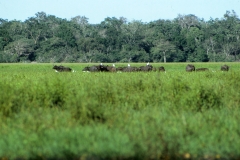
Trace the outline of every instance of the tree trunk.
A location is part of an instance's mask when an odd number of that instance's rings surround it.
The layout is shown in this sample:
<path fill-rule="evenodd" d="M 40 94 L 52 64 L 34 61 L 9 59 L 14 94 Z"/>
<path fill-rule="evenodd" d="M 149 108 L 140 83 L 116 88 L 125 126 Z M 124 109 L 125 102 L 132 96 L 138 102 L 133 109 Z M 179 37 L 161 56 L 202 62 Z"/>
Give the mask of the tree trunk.
<path fill-rule="evenodd" d="M 166 63 L 166 55 L 164 51 L 163 53 L 164 59 L 164 63 Z"/>

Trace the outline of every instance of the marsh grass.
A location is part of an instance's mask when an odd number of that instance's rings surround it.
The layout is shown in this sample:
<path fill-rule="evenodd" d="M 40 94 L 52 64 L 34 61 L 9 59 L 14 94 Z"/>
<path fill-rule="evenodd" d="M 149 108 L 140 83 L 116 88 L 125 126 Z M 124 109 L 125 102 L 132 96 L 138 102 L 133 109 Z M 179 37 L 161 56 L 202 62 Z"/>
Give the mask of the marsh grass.
<path fill-rule="evenodd" d="M 52 69 L 52 64 L 0 64 L 0 71 L 0 138 L 0 157 L 11 159 L 44 159 L 48 158 L 73 159 L 79 158 L 86 159 L 90 158 L 107 159 L 199 159 L 236 159 L 240 157 L 239 97 L 240 97 L 239 86 L 240 75 L 237 62 L 229 64 L 231 68 L 229 72 L 220 72 L 220 63 L 207 64 L 201 62 L 194 65 L 211 68 L 217 72 L 199 72 L 189 73 L 185 72 L 185 63 L 176 64 L 152 64 L 156 66 L 166 65 L 167 73 L 152 72 L 146 73 L 84 73 L 80 71 L 88 64 L 63 64 L 77 71 L 73 73 L 55 73 Z M 146 64 L 133 64 L 133 66 L 140 66 Z M 121 67 L 127 64 L 116 64 Z"/>

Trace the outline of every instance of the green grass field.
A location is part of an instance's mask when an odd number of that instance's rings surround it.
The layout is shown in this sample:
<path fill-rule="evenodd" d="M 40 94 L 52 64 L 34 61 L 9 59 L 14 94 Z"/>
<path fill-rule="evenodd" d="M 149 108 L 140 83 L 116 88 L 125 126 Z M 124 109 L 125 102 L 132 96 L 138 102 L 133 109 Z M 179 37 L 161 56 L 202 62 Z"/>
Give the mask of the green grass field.
<path fill-rule="evenodd" d="M 186 72 L 185 68 L 188 63 L 161 63 L 151 64 L 155 67 L 160 66 L 165 66 L 167 73 L 154 72 L 120 73 L 85 73 L 81 71 L 85 66 L 94 64 L 85 64 L 69 63 L 61 65 L 70 67 L 77 72 L 71 73 L 56 73 L 52 68 L 54 64 L 0 64 L 0 159 L 120 159 L 229 159 L 240 159 L 240 63 L 225 63 L 230 66 L 230 72 L 221 72 L 220 67 L 223 63 L 194 63 L 196 68 L 205 67 L 209 68 L 210 72 Z M 147 65 L 145 63 L 131 64 L 131 66 Z M 114 64 L 118 66 L 127 66 L 127 64 Z"/>

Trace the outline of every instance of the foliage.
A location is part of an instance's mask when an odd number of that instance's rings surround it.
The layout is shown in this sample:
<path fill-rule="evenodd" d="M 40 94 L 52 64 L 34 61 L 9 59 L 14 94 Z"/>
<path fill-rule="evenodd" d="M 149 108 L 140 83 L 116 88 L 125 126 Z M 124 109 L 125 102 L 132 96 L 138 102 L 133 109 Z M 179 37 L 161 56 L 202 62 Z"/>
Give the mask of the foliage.
<path fill-rule="evenodd" d="M 178 15 L 174 20 L 165 20 L 161 19 L 146 23 L 136 20 L 129 21 L 125 18 L 107 17 L 99 24 L 89 24 L 86 16 L 78 16 L 71 18 L 71 20 L 62 19 L 42 12 L 37 13 L 23 22 L 14 20 L 10 21 L 1 19 L 0 28 L 0 62 L 22 62 L 26 61 L 49 62 L 147 62 L 219 62 L 226 62 L 239 61 L 240 49 L 239 45 L 240 27 L 240 20 L 235 11 L 227 11 L 221 19 L 212 19 L 205 21 L 192 14 L 186 15 Z"/>
<path fill-rule="evenodd" d="M 239 149 L 239 110 L 240 97 L 239 87 L 239 63 L 227 63 L 230 67 L 230 72 L 220 72 L 221 63 L 194 63 L 196 68 L 205 67 L 209 68 L 210 72 L 185 72 L 186 63 L 153 63 L 153 67 L 164 66 L 167 72 L 163 73 L 158 72 L 118 73 L 85 73 L 80 71 L 89 64 L 67 63 L 63 66 L 68 66 L 77 71 L 73 73 L 56 73 L 52 68 L 52 64 L 16 64 L 0 64 L 0 89 L 0 149 L 0 158 L 5 159 L 104 159 L 184 159 L 188 158 L 195 159 L 238 159 L 240 154 Z M 117 63 L 116 67 L 126 66 L 126 64 Z M 140 62 L 130 66 L 143 66 Z"/>

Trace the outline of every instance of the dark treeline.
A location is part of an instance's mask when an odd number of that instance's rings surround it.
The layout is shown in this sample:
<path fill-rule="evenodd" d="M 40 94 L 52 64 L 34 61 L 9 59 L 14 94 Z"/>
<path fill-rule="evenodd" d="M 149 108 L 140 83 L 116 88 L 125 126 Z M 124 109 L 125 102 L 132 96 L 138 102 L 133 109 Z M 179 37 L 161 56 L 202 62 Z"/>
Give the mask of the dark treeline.
<path fill-rule="evenodd" d="M 221 19 L 211 19 L 207 21 L 203 20 L 192 14 L 186 15 L 178 15 L 174 20 L 167 20 L 161 19 L 147 23 L 136 20 L 129 22 L 123 17 L 118 18 L 112 17 L 107 17 L 99 24 L 89 24 L 88 19 L 84 16 L 77 16 L 69 20 L 59 18 L 53 15 L 48 15 L 43 12 L 36 13 L 34 17 L 29 18 L 23 22 L 15 20 L 11 21 L 0 18 L 0 62 L 29 62 L 33 61 L 40 62 L 130 62 L 201 62 L 240 61 L 240 20 L 234 11 L 227 11 Z"/>

